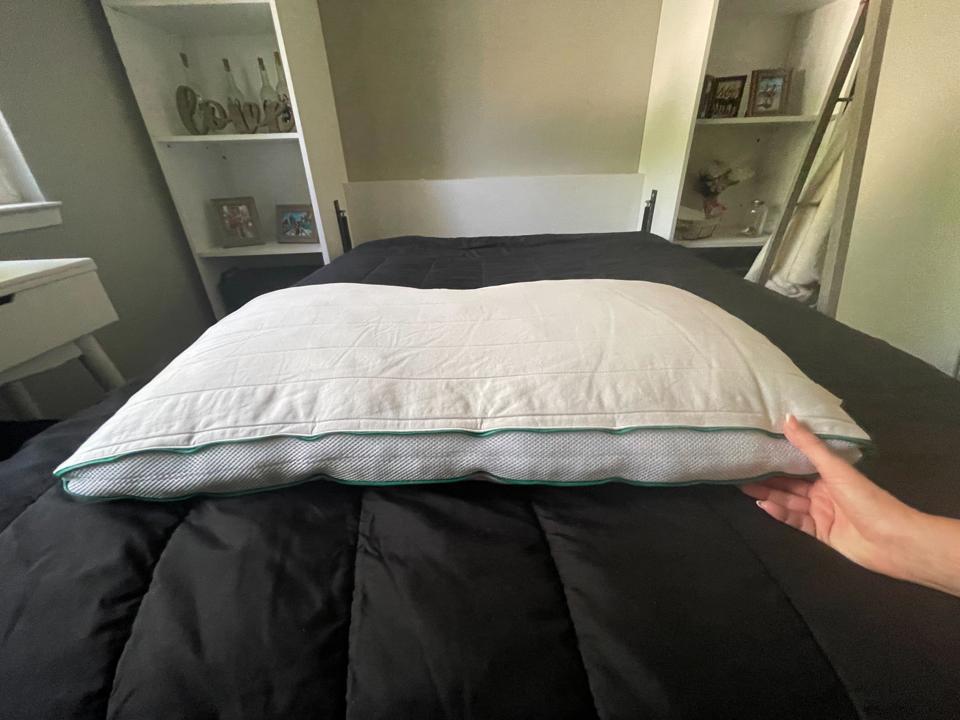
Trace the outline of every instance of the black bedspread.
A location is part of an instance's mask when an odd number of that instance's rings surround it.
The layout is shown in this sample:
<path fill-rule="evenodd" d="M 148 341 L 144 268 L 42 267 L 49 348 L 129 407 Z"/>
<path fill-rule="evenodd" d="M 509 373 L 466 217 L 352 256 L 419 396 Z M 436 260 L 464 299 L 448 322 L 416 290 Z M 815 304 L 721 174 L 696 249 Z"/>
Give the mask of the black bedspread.
<path fill-rule="evenodd" d="M 517 487 L 470 481 L 453 485 L 362 489 L 322 481 L 246 497 L 163 503 L 82 503 L 65 496 L 50 471 L 122 403 L 129 390 L 43 433 L 0 469 L 0 718 L 543 718 L 960 718 L 960 600 L 866 572 L 802 534 L 773 522 L 733 487 L 646 489 L 614 484 L 579 488 Z M 408 238 L 365 244 L 305 282 L 356 282 L 456 288 L 551 278 L 602 277 L 660 281 L 689 289 L 741 317 L 786 351 L 808 375 L 845 399 L 849 412 L 874 436 L 880 451 L 866 468 L 876 481 L 922 509 L 960 517 L 960 384 L 901 352 L 745 282 L 653 237 L 630 234 L 459 240 Z"/>

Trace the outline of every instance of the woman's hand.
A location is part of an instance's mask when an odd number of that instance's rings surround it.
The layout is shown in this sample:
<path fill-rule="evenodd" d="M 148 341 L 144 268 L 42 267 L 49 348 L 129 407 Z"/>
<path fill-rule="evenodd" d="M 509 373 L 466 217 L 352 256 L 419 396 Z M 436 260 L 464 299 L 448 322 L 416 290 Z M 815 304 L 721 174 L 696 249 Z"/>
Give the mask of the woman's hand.
<path fill-rule="evenodd" d="M 814 481 L 789 478 L 777 478 L 740 487 L 744 493 L 757 500 L 757 505 L 771 516 L 818 539 L 865 568 L 897 578 L 927 585 L 960 596 L 960 520 L 930 516 L 909 507 L 875 484 L 848 463 L 833 453 L 827 445 L 793 417 L 789 415 L 783 429 L 787 439 L 810 459 L 820 476 Z"/>

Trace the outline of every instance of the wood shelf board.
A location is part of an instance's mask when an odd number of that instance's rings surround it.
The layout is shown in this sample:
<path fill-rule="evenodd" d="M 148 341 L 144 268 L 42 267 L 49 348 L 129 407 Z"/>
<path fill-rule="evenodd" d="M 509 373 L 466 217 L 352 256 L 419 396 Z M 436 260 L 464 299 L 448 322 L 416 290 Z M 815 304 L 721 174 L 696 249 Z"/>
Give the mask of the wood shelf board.
<path fill-rule="evenodd" d="M 788 124 L 813 124 L 817 119 L 817 115 L 791 115 L 789 116 L 738 117 L 732 118 L 715 118 L 697 119 L 696 123 L 703 126 L 740 125 L 765 125 Z"/>
<path fill-rule="evenodd" d="M 721 228 L 712 237 L 696 240 L 676 240 L 676 244 L 689 248 L 724 248 L 747 247 L 762 247 L 770 237 L 770 233 L 754 237 L 741 235 L 735 231 Z"/>
<path fill-rule="evenodd" d="M 187 37 L 194 36 L 227 35 L 260 35 L 274 32 L 270 0 L 107 0 L 108 7 L 136 18 L 144 23 L 163 30 L 169 34 Z"/>
<path fill-rule="evenodd" d="M 287 243 L 269 242 L 264 244 L 225 248 L 213 248 L 201 249 L 196 252 L 197 256 L 206 259 L 287 255 L 322 254 L 322 249 L 320 243 Z"/>
<path fill-rule="evenodd" d="M 299 140 L 299 133 L 295 132 L 288 133 L 269 133 L 235 134 L 185 135 L 170 135 L 154 137 L 154 141 L 158 144 L 171 144 L 186 145 L 232 143 L 286 142 Z"/>

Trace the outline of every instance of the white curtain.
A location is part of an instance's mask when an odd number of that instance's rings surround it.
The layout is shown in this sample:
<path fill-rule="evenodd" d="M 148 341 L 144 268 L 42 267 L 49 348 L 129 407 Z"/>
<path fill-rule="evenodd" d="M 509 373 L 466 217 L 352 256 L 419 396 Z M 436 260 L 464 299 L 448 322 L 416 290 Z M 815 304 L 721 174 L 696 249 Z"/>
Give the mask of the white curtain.
<path fill-rule="evenodd" d="M 22 202 L 22 197 L 13 182 L 10 171 L 4 161 L 4 157 L 0 154 L 0 205 Z"/>
<path fill-rule="evenodd" d="M 851 113 L 846 113 L 835 118 L 821 147 L 801 196 L 798 206 L 788 226 L 778 257 L 766 286 L 779 293 L 805 303 L 814 302 L 820 285 L 827 242 L 835 211 L 843 153 L 849 131 Z M 769 249 L 769 241 L 764 247 L 745 277 L 755 283 L 759 277 L 760 268 Z"/>
<path fill-rule="evenodd" d="M 22 188 L 16 177 L 16 169 L 19 164 L 24 165 L 23 159 L 2 113 L 0 113 L 0 205 L 23 202 Z"/>

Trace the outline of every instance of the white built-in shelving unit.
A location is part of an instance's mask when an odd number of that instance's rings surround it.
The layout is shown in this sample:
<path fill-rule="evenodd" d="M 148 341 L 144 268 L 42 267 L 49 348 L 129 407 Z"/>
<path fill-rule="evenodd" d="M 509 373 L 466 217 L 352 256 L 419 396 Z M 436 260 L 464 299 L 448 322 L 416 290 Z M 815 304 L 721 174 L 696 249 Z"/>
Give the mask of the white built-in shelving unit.
<path fill-rule="evenodd" d="M 328 262 L 342 252 L 333 201 L 346 205 L 343 195 L 347 175 L 317 0 L 101 0 L 141 113 L 163 171 L 215 315 L 225 313 L 217 286 L 222 272 L 235 267 Z M 680 203 L 696 208 L 703 202 L 694 189 L 698 170 L 714 159 L 753 168 L 755 177 L 722 193 L 721 201 L 729 208 L 723 224 L 711 238 L 695 243 L 701 247 L 760 246 L 766 237 L 745 238 L 738 233 L 752 199 L 763 199 L 771 209 L 767 229 L 773 228 L 813 128 L 860 0 L 670 0 L 662 5 L 639 164 L 644 197 L 656 188 L 659 195 L 652 231 L 672 239 Z M 297 131 L 282 133 L 188 135 L 176 111 L 175 90 L 185 79 L 179 55 L 189 55 L 194 81 L 205 96 L 224 101 L 227 87 L 220 58 L 229 57 L 239 84 L 251 100 L 257 97 L 260 86 L 256 58 L 265 58 L 274 84 L 273 52 L 279 52 L 288 82 Z M 780 67 L 794 69 L 789 114 L 777 117 L 744 117 L 749 86 L 736 119 L 696 119 L 704 75 L 747 75 L 754 70 Z M 236 248 L 223 248 L 211 198 L 251 196 L 256 200 L 263 244 Z M 312 204 L 321 233 L 317 244 L 280 244 L 274 236 L 277 204 Z"/>
<path fill-rule="evenodd" d="M 215 315 L 221 317 L 225 309 L 217 288 L 221 274 L 232 267 L 286 264 L 323 264 L 341 252 L 332 201 L 343 201 L 342 186 L 346 176 L 318 9 L 312 0 L 101 0 L 125 68 Z M 273 52 L 281 54 L 297 128 L 295 132 L 238 134 L 228 127 L 223 132 L 190 136 L 176 113 L 175 89 L 186 81 L 179 53 L 189 56 L 193 81 L 203 95 L 226 104 L 226 78 L 220 59 L 229 58 L 235 79 L 249 100 L 257 100 L 260 86 L 257 58 L 264 57 L 271 83 L 277 85 Z M 229 248 L 222 247 L 218 222 L 211 199 L 248 196 L 255 198 L 263 244 Z M 311 204 L 318 221 L 319 242 L 290 244 L 276 242 L 276 209 L 277 204 Z M 304 102 L 298 102 L 297 89 L 304 85 Z"/>
<path fill-rule="evenodd" d="M 713 160 L 753 169 L 754 177 L 721 193 L 720 200 L 728 208 L 721 225 L 709 239 L 683 242 L 696 247 L 760 247 L 768 235 L 745 237 L 740 234 L 752 200 L 761 198 L 770 208 L 765 231 L 774 229 L 805 149 L 809 143 L 833 73 L 854 20 L 860 0 L 673 0 L 663 3 L 639 170 L 647 176 L 644 193 L 656 188 L 659 196 L 652 230 L 673 239 L 679 205 L 702 208 L 702 198 L 696 191 L 697 172 Z M 793 75 L 787 114 L 780 116 L 746 117 L 751 71 L 791 67 Z M 717 77 L 745 75 L 748 81 L 737 117 L 696 119 L 704 74 Z"/>

